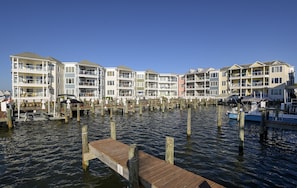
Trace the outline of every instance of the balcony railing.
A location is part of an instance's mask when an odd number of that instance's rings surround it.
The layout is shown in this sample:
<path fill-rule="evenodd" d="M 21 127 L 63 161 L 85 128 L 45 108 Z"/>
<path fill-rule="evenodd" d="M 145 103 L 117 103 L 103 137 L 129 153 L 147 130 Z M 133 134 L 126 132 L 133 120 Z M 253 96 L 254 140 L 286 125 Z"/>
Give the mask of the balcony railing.
<path fill-rule="evenodd" d="M 47 71 L 47 68 L 45 67 L 34 65 L 28 65 L 26 66 L 18 66 L 20 67 L 14 66 L 15 71 L 16 70 L 28 72 L 38 72 L 38 73 L 43 71 Z"/>
<path fill-rule="evenodd" d="M 92 82 L 79 82 L 79 85 L 84 86 L 96 86 L 96 84 Z"/>
<path fill-rule="evenodd" d="M 79 73 L 79 74 L 88 75 L 94 76 L 98 73 L 95 71 L 81 70 L 80 70 Z"/>
<path fill-rule="evenodd" d="M 19 83 L 24 84 L 46 84 L 46 81 L 42 81 L 41 79 L 22 79 L 24 80 L 19 80 L 18 84 Z M 17 83 L 15 79 L 14 83 Z"/>
<path fill-rule="evenodd" d="M 129 79 L 132 79 L 133 78 L 131 74 L 121 74 L 120 73 L 119 78 Z"/>
<path fill-rule="evenodd" d="M 93 97 L 96 95 L 94 93 L 86 92 L 82 92 L 78 95 L 81 97 Z"/>

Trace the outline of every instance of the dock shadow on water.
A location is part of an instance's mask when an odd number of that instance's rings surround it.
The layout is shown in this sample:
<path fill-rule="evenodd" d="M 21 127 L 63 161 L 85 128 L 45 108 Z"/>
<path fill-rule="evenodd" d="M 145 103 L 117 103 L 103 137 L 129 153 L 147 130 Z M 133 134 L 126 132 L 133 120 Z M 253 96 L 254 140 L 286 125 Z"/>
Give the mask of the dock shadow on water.
<path fill-rule="evenodd" d="M 140 150 L 165 160 L 165 139 L 167 135 L 175 139 L 174 164 L 180 167 L 214 181 L 227 187 L 297 187 L 297 158 L 296 154 L 297 136 L 296 131 L 284 131 L 268 129 L 268 139 L 264 142 L 260 142 L 259 135 L 259 125 L 255 123 L 246 123 L 245 128 L 244 153 L 241 157 L 238 152 L 239 140 L 238 132 L 239 128 L 237 122 L 229 120 L 226 116 L 222 116 L 222 126 L 218 129 L 215 106 L 192 108 L 191 136 L 187 137 L 187 110 L 172 109 L 163 113 L 159 111 L 144 111 L 142 115 L 136 114 L 114 115 L 112 120 L 116 123 L 117 140 L 127 144 L 137 144 Z M 97 115 L 81 116 L 81 122 L 77 123 L 75 118 L 69 120 L 68 124 L 58 121 L 30 122 L 17 124 L 11 131 L 0 125 L 0 187 L 104 187 L 123 188 L 129 184 L 126 180 L 98 160 L 90 160 L 89 171 L 84 172 L 82 168 L 81 133 L 81 125 L 88 125 L 89 141 L 108 138 L 110 134 L 110 119 L 108 115 L 103 116 Z M 227 111 L 226 106 L 223 110 Z"/>

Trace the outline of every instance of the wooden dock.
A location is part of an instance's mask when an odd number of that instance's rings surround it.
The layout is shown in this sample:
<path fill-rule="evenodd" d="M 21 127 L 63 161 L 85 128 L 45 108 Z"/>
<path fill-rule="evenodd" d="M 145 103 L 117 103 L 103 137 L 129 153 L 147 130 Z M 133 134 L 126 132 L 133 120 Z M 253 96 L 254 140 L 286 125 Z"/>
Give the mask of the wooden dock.
<path fill-rule="evenodd" d="M 139 161 L 139 181 L 141 186 L 148 187 L 172 187 L 170 188 L 177 187 L 177 188 L 184 187 L 192 188 L 203 187 L 224 187 L 216 183 L 203 177 L 183 169 L 175 165 L 169 163 L 165 161 L 150 155 L 142 151 L 138 151 Z M 129 146 L 113 139 L 110 138 L 101 140 L 93 141 L 88 144 L 88 148 L 89 152 L 83 154 L 83 158 L 88 161 L 92 159 L 97 158 L 128 180 L 129 180 L 128 159 Z"/>

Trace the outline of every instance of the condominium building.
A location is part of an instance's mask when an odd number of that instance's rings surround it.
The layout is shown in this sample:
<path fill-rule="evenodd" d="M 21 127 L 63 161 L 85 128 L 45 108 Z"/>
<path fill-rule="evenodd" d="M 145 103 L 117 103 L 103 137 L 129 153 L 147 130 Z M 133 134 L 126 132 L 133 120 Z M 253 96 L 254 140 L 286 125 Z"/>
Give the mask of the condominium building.
<path fill-rule="evenodd" d="M 135 74 L 136 72 L 135 87 L 135 91 L 136 97 L 141 98 L 145 98 L 145 71 L 136 71 Z"/>
<path fill-rule="evenodd" d="M 220 89 L 219 79 L 220 71 L 218 70 L 210 70 L 209 73 L 209 96 L 213 96 L 211 97 L 217 96 L 221 94 Z"/>
<path fill-rule="evenodd" d="M 220 81 L 222 86 L 221 89 L 222 93 L 234 94 L 238 94 L 240 96 L 246 96 L 267 97 L 273 100 L 283 100 L 285 96 L 285 87 L 294 84 L 294 67 L 286 63 L 278 61 L 266 62 L 260 62 L 258 61 L 250 64 L 240 65 L 236 64 L 229 67 L 225 67 L 220 70 L 222 74 L 221 73 Z"/>
<path fill-rule="evenodd" d="M 64 93 L 64 65 L 59 61 L 51 57 L 45 58 L 33 53 L 26 52 L 20 54 L 12 55 L 10 56 L 12 68 L 11 70 L 12 78 L 12 98 L 16 101 L 18 106 L 23 102 L 44 102 L 56 101 L 59 94 Z"/>
<path fill-rule="evenodd" d="M 178 97 L 183 98 L 185 97 L 185 75 L 178 75 Z"/>
<path fill-rule="evenodd" d="M 158 80 L 159 74 L 156 72 L 151 70 L 147 70 L 145 74 L 145 94 L 146 98 L 154 98 L 158 97 Z"/>
<path fill-rule="evenodd" d="M 192 69 L 187 73 L 185 75 L 185 97 L 189 98 L 204 97 L 210 96 L 210 73 L 216 73 L 215 70 L 216 69 L 210 68 L 204 69 L 200 68 L 196 69 L 198 70 Z M 215 78 L 216 77 L 212 78 L 215 79 Z"/>
<path fill-rule="evenodd" d="M 122 99 L 127 99 L 134 98 L 135 96 L 135 71 L 127 67 L 121 66 L 117 67 L 112 67 L 106 68 L 106 75 L 105 82 L 106 88 L 105 95 L 106 97 Z"/>
<path fill-rule="evenodd" d="M 86 101 L 95 100 L 104 97 L 104 86 L 105 84 L 104 79 L 105 75 L 105 71 L 103 67 L 95 63 L 90 62 L 86 60 L 79 62 L 63 62 L 65 66 L 65 90 L 66 94 L 72 94 L 76 96 L 81 100 Z"/>
<path fill-rule="evenodd" d="M 182 75 L 162 73 L 158 73 L 152 70 L 140 71 L 135 71 L 125 66 L 111 67 L 104 68 L 98 64 L 87 61 L 73 62 L 63 62 L 51 57 L 42 57 L 33 53 L 26 52 L 19 54 L 10 56 L 11 60 L 12 84 L 12 97 L 19 105 L 23 102 L 40 102 L 57 101 L 58 94 L 72 94 L 76 96 L 81 100 L 94 100 L 106 97 L 118 99 L 147 98 L 151 98 L 166 97 L 170 98 L 179 97 L 191 98 L 214 97 L 221 95 L 229 95 L 236 94 L 240 96 L 246 96 L 267 97 L 273 100 L 283 100 L 290 101 L 291 96 L 295 96 L 293 87 L 295 74 L 294 67 L 286 63 L 280 61 L 262 62 L 257 61 L 253 63 L 241 65 L 236 64 L 217 70 L 213 68 L 205 68 L 191 69 L 186 74 Z"/>
<path fill-rule="evenodd" d="M 174 74 L 165 73 L 161 73 L 160 72 L 159 77 L 158 86 L 159 84 L 158 93 L 158 97 L 176 98 L 178 97 L 178 75 Z"/>

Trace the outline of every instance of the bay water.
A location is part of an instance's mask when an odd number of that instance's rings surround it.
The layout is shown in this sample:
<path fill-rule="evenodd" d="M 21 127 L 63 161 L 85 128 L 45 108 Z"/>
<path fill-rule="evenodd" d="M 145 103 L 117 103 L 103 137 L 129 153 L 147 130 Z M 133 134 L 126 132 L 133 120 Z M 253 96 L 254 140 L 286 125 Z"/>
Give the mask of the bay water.
<path fill-rule="evenodd" d="M 163 113 L 159 111 L 144 111 L 143 114 L 114 115 L 113 119 L 116 124 L 117 140 L 127 144 L 137 144 L 138 148 L 161 159 L 165 159 L 165 142 L 166 136 L 174 137 L 175 146 L 175 165 L 214 181 L 227 187 L 297 187 L 297 131 L 269 129 L 268 138 L 265 142 L 260 142 L 259 131 L 260 127 L 259 123 L 245 122 L 245 135 L 243 156 L 239 152 L 239 129 L 237 121 L 229 120 L 225 113 L 230 108 L 222 105 L 222 127 L 218 128 L 217 123 L 218 107 L 212 106 L 200 106 L 196 109 L 192 109 L 192 135 L 187 138 L 187 110 L 172 109 Z M 119 175 L 97 159 L 91 160 L 88 171 L 84 172 L 82 168 L 81 137 L 81 125 L 88 125 L 88 134 L 89 142 L 110 137 L 110 119 L 108 115 L 103 116 L 89 114 L 81 117 L 81 122 L 77 122 L 76 118 L 70 119 L 68 125 L 61 121 L 20 122 L 11 131 L 4 126 L 0 126 L 0 187 L 83 187 L 122 188 L 128 186 L 128 182 Z"/>

